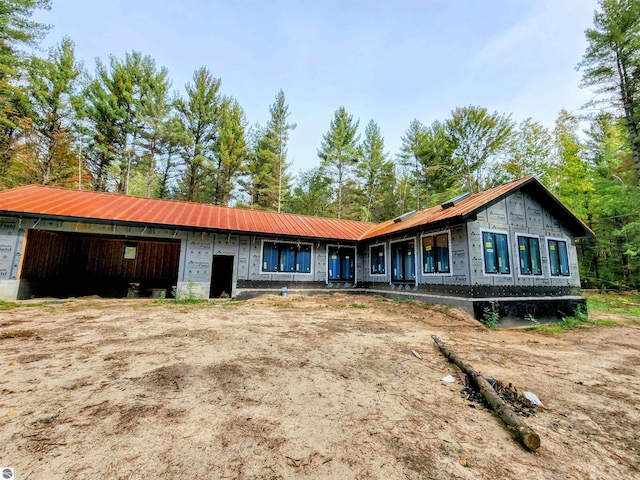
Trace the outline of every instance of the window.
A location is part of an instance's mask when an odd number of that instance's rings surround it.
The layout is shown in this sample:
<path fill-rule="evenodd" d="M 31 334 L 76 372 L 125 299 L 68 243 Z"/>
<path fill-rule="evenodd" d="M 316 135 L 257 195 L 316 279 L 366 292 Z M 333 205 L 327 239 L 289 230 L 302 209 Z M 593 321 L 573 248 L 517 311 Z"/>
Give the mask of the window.
<path fill-rule="evenodd" d="M 423 247 L 423 273 L 450 273 L 449 250 L 449 237 L 448 233 L 441 234 L 424 237 L 422 241 Z"/>
<path fill-rule="evenodd" d="M 392 281 L 400 282 L 411 281 L 415 281 L 415 262 L 414 258 L 415 246 L 415 241 L 407 241 L 405 242 L 400 242 L 392 243 Z"/>
<path fill-rule="evenodd" d="M 542 275 L 540 258 L 539 243 L 539 239 L 537 238 L 520 236 L 518 238 L 518 243 L 520 263 L 520 273 L 523 275 Z"/>
<path fill-rule="evenodd" d="M 329 280 L 354 280 L 355 276 L 355 249 L 351 248 L 329 247 L 328 255 L 329 272 L 328 276 Z"/>
<path fill-rule="evenodd" d="M 565 241 L 555 240 L 548 240 L 550 271 L 552 276 L 570 276 L 567 248 L 567 245 Z"/>
<path fill-rule="evenodd" d="M 385 274 L 385 245 L 378 245 L 370 247 L 371 274 L 376 275 L 381 275 Z"/>
<path fill-rule="evenodd" d="M 508 249 L 508 238 L 506 234 L 495 233 L 491 232 L 483 232 L 484 253 L 485 263 L 485 273 L 494 274 L 510 274 L 510 267 Z"/>
<path fill-rule="evenodd" d="M 272 242 L 263 242 L 263 272 L 269 272 L 292 273 L 311 273 L 311 246 L 306 244 L 278 243 Z"/>

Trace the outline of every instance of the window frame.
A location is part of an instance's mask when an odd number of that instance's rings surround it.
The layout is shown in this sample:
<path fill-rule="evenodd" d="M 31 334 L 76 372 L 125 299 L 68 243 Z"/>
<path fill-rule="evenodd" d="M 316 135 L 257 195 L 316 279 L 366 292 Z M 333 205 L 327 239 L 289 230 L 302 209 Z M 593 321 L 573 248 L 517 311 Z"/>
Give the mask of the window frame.
<path fill-rule="evenodd" d="M 327 284 L 331 282 L 353 282 L 355 286 L 358 281 L 358 253 L 356 245 L 348 245 L 330 244 L 326 244 L 326 272 L 325 281 Z M 353 279 L 329 279 L 329 273 L 330 251 L 331 247 L 339 249 L 352 249 L 354 257 Z"/>
<path fill-rule="evenodd" d="M 526 277 L 539 277 L 544 275 L 543 262 L 540 247 L 542 243 L 540 236 L 536 235 L 527 234 L 521 233 L 516 233 L 516 246 L 518 265 L 518 275 Z M 519 240 L 520 238 L 537 239 L 538 241 L 538 256 L 540 267 L 540 273 L 526 273 L 522 272 L 522 267 L 520 259 L 520 245 Z M 531 255 L 530 257 L 530 264 L 531 262 Z"/>
<path fill-rule="evenodd" d="M 421 234 L 420 238 L 421 258 L 421 263 L 422 267 L 421 274 L 424 276 L 453 276 L 453 266 L 451 242 L 451 234 L 450 230 L 443 230 L 441 231 L 425 233 Z M 447 234 L 447 251 L 448 262 L 449 272 L 440 272 L 436 271 L 432 272 L 425 272 L 425 267 L 424 256 L 425 252 L 424 247 L 424 238 L 429 237 L 434 237 L 434 238 L 443 234 Z M 434 264 L 437 263 L 434 256 Z M 434 241 L 434 248 L 435 246 L 435 239 Z"/>
<path fill-rule="evenodd" d="M 570 266 L 569 255 L 569 246 L 570 242 L 566 238 L 554 237 L 546 237 L 547 250 L 548 258 L 549 276 L 552 278 L 572 278 L 572 270 Z M 560 274 L 553 274 L 552 271 L 550 241 L 556 242 L 556 247 L 558 243 L 564 243 L 565 245 L 566 256 L 568 273 L 566 274 L 558 273 Z M 558 264 L 560 272 L 562 271 L 562 264 L 560 256 L 560 251 L 558 248 Z"/>
<path fill-rule="evenodd" d="M 481 237 L 483 276 L 492 276 L 513 277 L 513 272 L 511 267 L 512 263 L 511 254 L 509 250 L 509 244 L 510 238 L 509 231 L 489 229 L 481 229 L 480 233 Z M 506 273 L 501 273 L 498 267 L 496 272 L 487 272 L 486 259 L 486 249 L 484 237 L 484 233 L 490 233 L 496 235 L 502 235 L 506 236 L 507 256 L 509 271 Z M 497 241 L 495 251 L 496 249 L 496 265 L 498 265 L 497 246 Z"/>
<path fill-rule="evenodd" d="M 399 284 L 410 283 L 413 281 L 411 279 L 407 280 L 394 280 L 393 275 L 393 243 L 405 243 L 413 241 L 414 243 L 414 249 L 413 253 L 414 261 L 414 284 L 418 285 L 419 276 L 418 274 L 419 270 L 419 266 L 417 263 L 416 246 L 419 240 L 415 237 L 411 237 L 407 238 L 403 238 L 389 241 L 389 260 L 390 258 L 389 275 L 390 283 L 395 284 Z"/>
<path fill-rule="evenodd" d="M 313 254 L 314 252 L 312 243 L 287 240 L 279 240 L 261 239 L 260 264 L 260 273 L 263 274 L 286 275 L 313 275 Z M 264 267 L 265 260 L 264 255 L 265 243 L 271 243 L 276 245 L 285 244 L 299 246 L 309 246 L 309 259 L 310 267 L 309 272 L 297 271 L 283 271 L 277 270 L 275 271 L 265 270 Z M 298 249 L 294 258 L 294 265 L 297 265 L 297 253 Z M 278 258 L 278 267 L 279 269 L 280 262 Z"/>
<path fill-rule="evenodd" d="M 381 242 L 383 243 L 378 243 L 369 245 L 369 268 L 370 266 L 369 275 L 371 276 L 382 277 L 386 277 L 388 269 L 387 266 L 387 253 L 386 242 Z M 372 273 L 372 261 L 373 257 L 372 250 L 377 247 L 382 247 L 383 251 L 383 255 L 384 271 L 383 273 Z"/>

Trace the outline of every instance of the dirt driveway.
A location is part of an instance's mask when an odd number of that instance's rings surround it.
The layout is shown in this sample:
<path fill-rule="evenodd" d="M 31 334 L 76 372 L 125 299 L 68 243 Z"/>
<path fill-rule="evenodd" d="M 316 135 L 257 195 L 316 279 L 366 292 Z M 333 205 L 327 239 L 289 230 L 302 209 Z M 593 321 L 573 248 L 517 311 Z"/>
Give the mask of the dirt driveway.
<path fill-rule="evenodd" d="M 245 302 L 200 305 L 156 304 L 151 301 L 82 299 L 62 303 L 0 311 L 0 467 L 15 467 L 17 479 L 290 479 L 623 479 L 640 478 L 640 322 L 633 318 L 616 318 L 617 326 L 587 327 L 552 335 L 520 330 L 489 331 L 460 310 L 340 294 L 311 297 L 265 297 Z M 459 379 L 453 385 L 440 380 L 449 373 L 457 377 L 456 368 L 445 360 L 430 337 L 434 333 L 482 373 L 538 395 L 547 409 L 525 420 L 541 436 L 541 447 L 536 454 L 525 451 L 491 412 L 461 396 Z M 423 356 L 422 361 L 411 354 L 413 348 Z"/>

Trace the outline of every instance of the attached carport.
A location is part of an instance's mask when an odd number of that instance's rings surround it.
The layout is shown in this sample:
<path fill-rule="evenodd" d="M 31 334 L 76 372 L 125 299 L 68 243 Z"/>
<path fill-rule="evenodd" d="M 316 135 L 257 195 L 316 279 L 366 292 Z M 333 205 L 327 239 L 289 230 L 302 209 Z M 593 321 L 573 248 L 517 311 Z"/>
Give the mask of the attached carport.
<path fill-rule="evenodd" d="M 27 229 L 18 298 L 47 297 L 65 298 L 92 295 L 107 297 L 144 296 L 157 295 L 164 290 L 169 297 L 177 282 L 180 252 L 180 241 L 171 239 L 155 239 Z"/>

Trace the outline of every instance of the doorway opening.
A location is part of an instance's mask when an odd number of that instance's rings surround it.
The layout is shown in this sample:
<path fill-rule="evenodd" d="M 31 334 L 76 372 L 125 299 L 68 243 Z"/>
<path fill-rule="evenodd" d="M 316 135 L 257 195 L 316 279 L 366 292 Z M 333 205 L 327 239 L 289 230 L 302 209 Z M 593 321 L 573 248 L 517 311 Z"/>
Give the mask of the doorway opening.
<path fill-rule="evenodd" d="M 210 298 L 229 298 L 232 296 L 233 276 L 234 256 L 224 255 L 213 255 L 213 264 L 210 291 Z"/>

